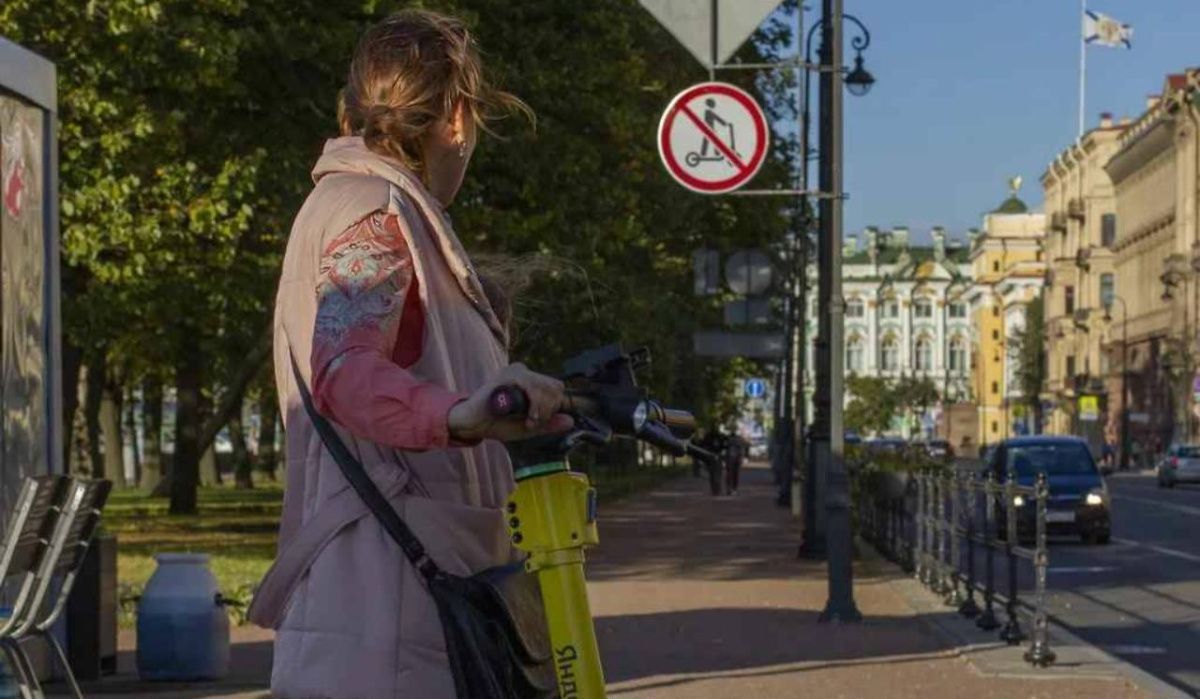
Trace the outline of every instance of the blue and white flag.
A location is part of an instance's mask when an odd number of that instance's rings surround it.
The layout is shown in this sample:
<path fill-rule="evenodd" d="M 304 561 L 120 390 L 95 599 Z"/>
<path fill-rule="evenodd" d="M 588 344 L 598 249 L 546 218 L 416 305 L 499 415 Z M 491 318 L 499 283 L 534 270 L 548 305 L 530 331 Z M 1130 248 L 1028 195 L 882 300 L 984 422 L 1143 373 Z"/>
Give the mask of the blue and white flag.
<path fill-rule="evenodd" d="M 1109 16 L 1088 10 L 1084 13 L 1083 24 L 1083 38 L 1085 43 L 1111 47 L 1123 46 L 1127 49 L 1131 48 L 1133 29 L 1131 25 L 1123 23 Z"/>

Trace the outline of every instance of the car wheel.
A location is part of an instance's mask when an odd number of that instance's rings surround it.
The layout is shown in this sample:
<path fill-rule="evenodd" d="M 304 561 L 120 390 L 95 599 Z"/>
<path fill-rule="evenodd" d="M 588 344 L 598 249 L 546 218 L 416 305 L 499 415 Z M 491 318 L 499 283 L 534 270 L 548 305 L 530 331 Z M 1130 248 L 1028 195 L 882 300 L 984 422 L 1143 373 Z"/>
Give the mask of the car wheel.
<path fill-rule="evenodd" d="M 1173 489 L 1176 485 L 1174 481 L 1172 480 L 1168 480 L 1165 484 L 1165 488 Z"/>
<path fill-rule="evenodd" d="M 1106 530 L 1100 533 L 1096 536 L 1096 543 L 1099 545 L 1106 545 L 1110 543 L 1111 539 L 1111 531 Z"/>

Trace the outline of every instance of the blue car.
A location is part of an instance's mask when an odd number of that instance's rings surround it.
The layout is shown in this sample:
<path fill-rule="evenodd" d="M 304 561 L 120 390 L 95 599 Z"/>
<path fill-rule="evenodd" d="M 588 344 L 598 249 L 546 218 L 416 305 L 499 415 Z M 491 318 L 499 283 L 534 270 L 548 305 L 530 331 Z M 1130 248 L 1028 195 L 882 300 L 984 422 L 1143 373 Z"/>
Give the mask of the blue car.
<path fill-rule="evenodd" d="M 1015 471 L 1017 484 L 1029 486 L 1035 484 L 1038 473 L 1046 473 L 1049 489 L 1046 520 L 1047 533 L 1051 535 L 1075 535 L 1090 543 L 1107 544 L 1111 538 L 1110 497 L 1104 480 L 1085 441 L 1074 437 L 1052 436 L 1028 436 L 1009 439 L 1001 442 L 991 454 L 987 466 L 1002 483 L 1010 470 Z M 1036 533 L 1036 503 L 1032 497 L 1018 496 L 1011 505 L 1016 508 L 1019 539 L 1027 541 Z M 1002 518 L 1009 504 L 1001 502 Z"/>

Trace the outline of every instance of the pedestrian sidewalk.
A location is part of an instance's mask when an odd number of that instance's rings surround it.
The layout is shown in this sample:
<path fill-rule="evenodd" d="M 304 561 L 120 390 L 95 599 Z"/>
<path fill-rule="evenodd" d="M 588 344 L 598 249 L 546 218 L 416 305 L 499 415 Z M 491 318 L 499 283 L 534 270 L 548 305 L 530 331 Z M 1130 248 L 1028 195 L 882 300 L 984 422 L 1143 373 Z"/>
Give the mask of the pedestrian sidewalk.
<path fill-rule="evenodd" d="M 856 598 L 865 619 L 861 624 L 827 625 L 816 622 L 827 595 L 824 564 L 797 560 L 798 526 L 786 511 L 774 506 L 770 471 L 752 464 L 744 473 L 741 495 L 714 499 L 707 494 L 707 480 L 686 477 L 622 501 L 600 506 L 601 546 L 589 554 L 589 588 L 611 696 L 632 699 L 872 698 L 1086 697 L 1090 699 L 1149 696 L 1118 671 L 1112 659 L 1088 647 L 1055 646 L 1064 662 L 1049 671 L 1034 670 L 1019 660 L 1024 648 L 1009 648 L 980 633 L 975 642 L 968 640 L 973 629 L 889 564 L 866 552 L 856 567 Z M 122 653 L 123 674 L 90 688 L 89 694 L 112 697 L 161 697 L 175 699 L 257 699 L 264 696 L 270 667 L 270 635 L 244 627 L 235 631 L 232 677 L 219 684 L 200 686 L 146 685 L 132 680 L 132 652 Z M 132 649 L 132 636 L 125 634 L 121 646 Z"/>

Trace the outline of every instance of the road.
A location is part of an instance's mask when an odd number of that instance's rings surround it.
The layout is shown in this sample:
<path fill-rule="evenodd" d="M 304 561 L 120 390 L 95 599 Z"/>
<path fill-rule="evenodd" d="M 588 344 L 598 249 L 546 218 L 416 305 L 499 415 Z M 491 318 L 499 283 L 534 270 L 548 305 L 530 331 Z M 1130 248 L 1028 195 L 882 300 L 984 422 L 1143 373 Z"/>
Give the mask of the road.
<path fill-rule="evenodd" d="M 1181 486 L 1171 490 L 1158 488 L 1152 474 L 1118 474 L 1108 479 L 1112 499 L 1113 541 L 1107 546 L 1087 545 L 1072 539 L 1052 539 L 1048 577 L 1049 613 L 1079 637 L 1189 693 L 1200 696 L 1200 486 Z M 1033 577 L 1030 564 L 1021 562 L 1020 592 L 1023 601 L 1032 602 Z M 997 587 L 1003 591 L 1006 572 L 1001 558 L 997 567 Z"/>

